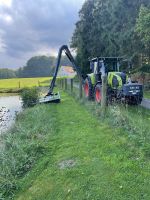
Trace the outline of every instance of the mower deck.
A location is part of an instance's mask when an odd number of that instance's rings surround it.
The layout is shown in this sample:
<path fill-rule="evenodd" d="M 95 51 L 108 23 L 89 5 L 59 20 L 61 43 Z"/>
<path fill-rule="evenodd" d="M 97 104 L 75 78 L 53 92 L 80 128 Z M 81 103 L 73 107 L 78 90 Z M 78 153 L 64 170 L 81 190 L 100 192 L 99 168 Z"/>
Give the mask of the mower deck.
<path fill-rule="evenodd" d="M 48 96 L 43 97 L 39 99 L 39 103 L 59 103 L 60 101 L 60 96 L 59 92 L 57 93 L 48 95 Z"/>

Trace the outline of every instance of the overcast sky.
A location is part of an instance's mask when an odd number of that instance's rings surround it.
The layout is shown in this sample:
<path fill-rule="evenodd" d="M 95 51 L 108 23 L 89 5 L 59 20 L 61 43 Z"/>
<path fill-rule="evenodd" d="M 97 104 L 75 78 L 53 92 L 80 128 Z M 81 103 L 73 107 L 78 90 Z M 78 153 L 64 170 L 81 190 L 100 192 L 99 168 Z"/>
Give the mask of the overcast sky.
<path fill-rule="evenodd" d="M 0 0 L 0 68 L 6 67 L 13 68 L 24 66 L 29 58 L 36 55 L 55 55 L 59 47 L 63 44 L 69 44 L 73 31 L 75 27 L 75 24 L 78 19 L 78 12 L 83 4 L 84 0 Z"/>

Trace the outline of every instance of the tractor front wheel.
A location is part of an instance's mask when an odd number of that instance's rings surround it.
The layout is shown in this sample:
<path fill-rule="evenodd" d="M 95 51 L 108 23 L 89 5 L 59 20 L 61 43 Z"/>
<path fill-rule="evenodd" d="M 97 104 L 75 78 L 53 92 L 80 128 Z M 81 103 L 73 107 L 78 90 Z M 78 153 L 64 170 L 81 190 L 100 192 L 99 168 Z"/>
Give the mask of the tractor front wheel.
<path fill-rule="evenodd" d="M 94 95 L 96 103 L 100 104 L 101 103 L 102 95 L 102 85 L 99 83 L 95 86 L 95 90 Z"/>

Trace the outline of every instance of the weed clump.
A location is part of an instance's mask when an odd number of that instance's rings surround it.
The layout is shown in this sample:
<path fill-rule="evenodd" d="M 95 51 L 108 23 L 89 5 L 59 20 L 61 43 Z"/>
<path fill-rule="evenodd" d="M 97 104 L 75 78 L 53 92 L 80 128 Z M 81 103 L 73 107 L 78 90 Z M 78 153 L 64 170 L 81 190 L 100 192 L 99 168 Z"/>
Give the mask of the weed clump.
<path fill-rule="evenodd" d="M 37 88 L 35 87 L 31 88 L 24 88 L 22 91 L 21 96 L 23 103 L 23 107 L 25 108 L 34 106 L 38 101 L 39 99 L 39 93 Z"/>

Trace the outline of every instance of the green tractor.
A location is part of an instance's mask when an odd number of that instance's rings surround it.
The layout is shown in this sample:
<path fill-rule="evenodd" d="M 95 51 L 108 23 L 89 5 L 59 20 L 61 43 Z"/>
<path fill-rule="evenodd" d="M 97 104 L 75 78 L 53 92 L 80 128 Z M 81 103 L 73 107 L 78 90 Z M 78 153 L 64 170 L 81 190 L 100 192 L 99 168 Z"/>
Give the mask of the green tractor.
<path fill-rule="evenodd" d="M 107 75 L 107 102 L 111 102 L 115 100 L 117 101 L 121 101 L 125 102 L 129 104 L 135 104 L 137 105 L 141 103 L 143 96 L 143 89 L 142 85 L 136 82 L 132 82 L 125 72 L 120 72 L 120 66 L 124 63 L 123 58 L 117 57 L 96 57 L 98 58 L 91 59 L 90 62 L 90 68 L 93 72 L 91 74 L 87 74 L 85 79 L 83 88 L 84 86 L 85 97 L 89 100 L 95 99 L 96 103 L 101 103 L 102 95 L 102 76 Z"/>

